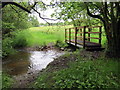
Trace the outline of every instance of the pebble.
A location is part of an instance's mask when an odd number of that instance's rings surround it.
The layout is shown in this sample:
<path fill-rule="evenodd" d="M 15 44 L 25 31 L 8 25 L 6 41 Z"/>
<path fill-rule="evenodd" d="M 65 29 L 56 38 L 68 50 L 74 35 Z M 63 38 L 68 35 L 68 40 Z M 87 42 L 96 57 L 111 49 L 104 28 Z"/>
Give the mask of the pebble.
<path fill-rule="evenodd" d="M 60 48 L 60 50 L 64 51 L 64 48 Z"/>

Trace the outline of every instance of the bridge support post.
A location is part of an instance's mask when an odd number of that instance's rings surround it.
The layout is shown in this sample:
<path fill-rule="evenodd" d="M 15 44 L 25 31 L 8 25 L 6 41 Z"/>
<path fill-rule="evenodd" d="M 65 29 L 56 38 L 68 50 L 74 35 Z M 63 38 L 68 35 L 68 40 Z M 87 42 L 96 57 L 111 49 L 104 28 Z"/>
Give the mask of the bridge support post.
<path fill-rule="evenodd" d="M 83 47 L 85 50 L 85 38 L 86 30 L 86 26 L 84 26 L 83 35 Z"/>
<path fill-rule="evenodd" d="M 69 28 L 69 43 L 71 43 L 71 28 Z"/>
<path fill-rule="evenodd" d="M 88 28 L 88 32 L 91 32 L 91 28 Z M 90 37 L 90 33 L 88 33 L 88 37 Z M 88 41 L 90 41 L 90 38 L 88 38 Z"/>
<path fill-rule="evenodd" d="M 77 27 L 75 27 L 75 47 L 77 44 Z"/>
<path fill-rule="evenodd" d="M 99 33 L 100 31 L 99 36 L 100 40 L 99 38 L 99 44 L 101 44 L 101 38 L 102 30 L 102 26 L 99 27 Z"/>
<path fill-rule="evenodd" d="M 67 40 L 67 29 L 65 29 L 65 43 Z"/>

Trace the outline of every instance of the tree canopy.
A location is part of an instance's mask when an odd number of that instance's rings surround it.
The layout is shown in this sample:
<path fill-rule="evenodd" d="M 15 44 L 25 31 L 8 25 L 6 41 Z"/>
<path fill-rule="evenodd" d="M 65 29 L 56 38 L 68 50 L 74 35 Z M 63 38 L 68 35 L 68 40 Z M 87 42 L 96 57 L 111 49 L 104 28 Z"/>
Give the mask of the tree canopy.
<path fill-rule="evenodd" d="M 60 8 L 59 12 L 54 13 L 54 14 L 57 18 L 58 19 L 62 19 L 68 21 L 66 20 L 71 19 L 75 27 L 76 26 L 80 26 L 81 24 L 81 22 L 87 22 L 86 25 L 90 25 L 90 23 L 94 23 L 95 22 L 91 22 L 93 18 L 98 18 L 96 19 L 99 23 L 101 21 L 103 23 L 106 34 L 107 40 L 107 51 L 106 55 L 110 57 L 120 57 L 119 52 L 120 54 L 120 44 L 119 46 L 120 40 L 120 26 L 119 28 L 120 22 L 120 1 L 116 2 L 56 2 L 49 4 L 51 5 L 46 5 L 45 3 L 41 2 L 28 2 L 24 5 L 20 4 L 22 3 L 10 2 L 3 2 L 2 4 L 2 8 L 7 8 L 4 6 L 10 5 L 14 5 L 29 13 L 31 13 L 33 11 L 37 12 L 39 15 L 39 17 L 47 22 L 47 20 L 53 20 L 55 19 L 46 18 L 41 16 L 41 14 L 38 10 L 38 8 L 43 8 L 41 9 L 46 10 L 47 7 L 58 7 Z M 100 20 L 97 20 L 98 19 Z"/>

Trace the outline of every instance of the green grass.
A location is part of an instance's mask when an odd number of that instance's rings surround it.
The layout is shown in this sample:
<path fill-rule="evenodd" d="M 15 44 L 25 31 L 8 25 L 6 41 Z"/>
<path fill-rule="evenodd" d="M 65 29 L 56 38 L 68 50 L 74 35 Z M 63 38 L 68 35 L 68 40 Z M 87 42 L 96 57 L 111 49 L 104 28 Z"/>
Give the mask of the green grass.
<path fill-rule="evenodd" d="M 64 41 L 64 29 L 72 26 L 70 25 L 66 26 L 53 26 L 37 27 L 33 27 L 26 30 L 17 30 L 13 32 L 11 32 L 12 36 L 12 38 L 10 37 L 6 37 L 3 41 L 3 42 L 2 49 L 3 47 L 2 57 L 3 57 L 13 54 L 15 52 L 14 48 L 17 47 L 33 47 L 40 46 L 40 47 L 48 44 L 49 43 L 56 44 L 58 46 L 62 47 L 66 46 L 65 42 Z"/>
<path fill-rule="evenodd" d="M 67 25 L 69 26 L 51 26 L 37 27 L 33 27 L 26 30 L 17 30 L 13 32 L 10 33 L 13 35 L 13 38 L 8 37 L 3 40 L 3 56 L 6 56 L 15 52 L 13 48 L 16 47 L 30 47 L 43 46 L 49 44 L 47 43 L 57 44 L 57 46 L 62 47 L 66 46 L 65 41 L 64 43 L 65 37 L 65 28 L 69 28 L 74 26 L 71 25 Z M 104 33 L 103 31 L 102 38 L 102 43 L 103 47 L 105 47 L 106 39 L 104 35 Z M 98 37 L 98 35 L 96 34 L 91 34 L 91 37 Z M 93 39 L 90 41 L 97 42 L 98 42 L 98 40 Z M 94 29 L 96 30 L 92 30 L 94 31 L 98 31 L 98 29 Z"/>
<path fill-rule="evenodd" d="M 37 27 L 33 27 L 26 30 L 17 30 L 13 32 L 10 33 L 13 35 L 13 38 L 8 37 L 3 40 L 3 54 L 1 55 L 6 56 L 15 52 L 13 48 L 16 47 L 30 47 L 43 46 L 49 44 L 47 43 L 57 44 L 57 46 L 62 47 L 66 46 L 65 41 L 64 43 L 65 37 L 65 28 L 69 28 L 74 26 L 71 25 L 67 25 L 69 26 L 51 26 Z M 102 36 L 102 46 L 105 47 L 106 39 L 104 34 L 104 30 Z M 91 34 L 91 37 L 98 37 L 98 35 L 96 34 Z M 93 39 L 90 41 L 97 42 L 98 42 L 98 40 Z M 94 29 L 93 31 L 98 31 L 98 29 Z M 86 35 L 87 37 L 87 34 Z"/>
<path fill-rule="evenodd" d="M 60 41 L 64 42 L 64 29 L 71 26 L 53 26 L 55 27 L 51 26 L 46 26 L 44 27 L 33 27 L 27 30 L 19 31 L 15 33 L 14 32 L 15 38 L 13 40 L 15 46 L 22 46 L 23 43 L 23 46 L 36 46 L 45 45 L 49 43 L 54 43 L 55 45 L 56 41 Z"/>
<path fill-rule="evenodd" d="M 65 36 L 65 28 L 69 28 L 74 26 L 69 26 L 71 25 L 68 26 L 53 26 L 37 27 L 33 27 L 27 30 L 17 31 L 14 33 L 15 37 L 13 40 L 15 46 L 36 46 L 45 45 L 49 43 L 54 43 L 55 45 L 56 41 L 60 41 L 64 42 Z M 102 38 L 102 45 L 104 45 L 106 41 L 106 39 L 104 35 L 104 33 L 103 31 Z M 95 34 L 91 34 L 91 37 L 97 37 L 100 35 Z M 91 41 L 96 42 L 97 42 L 99 41 L 95 39 L 91 39 Z M 99 29 L 94 29 L 92 30 L 97 32 L 98 30 Z M 87 34 L 86 35 L 87 37 Z"/>
<path fill-rule="evenodd" d="M 120 87 L 120 80 L 119 75 L 120 77 L 120 72 L 118 72 L 118 68 L 120 64 L 117 60 L 104 58 L 100 58 L 96 60 L 91 60 L 87 58 L 77 57 L 79 58 L 75 61 L 73 61 L 68 64 L 69 68 L 64 69 L 59 71 L 51 72 L 45 72 L 37 78 L 36 82 L 33 84 L 32 85 L 33 88 L 116 88 Z M 67 56 L 68 58 L 68 53 Z"/>

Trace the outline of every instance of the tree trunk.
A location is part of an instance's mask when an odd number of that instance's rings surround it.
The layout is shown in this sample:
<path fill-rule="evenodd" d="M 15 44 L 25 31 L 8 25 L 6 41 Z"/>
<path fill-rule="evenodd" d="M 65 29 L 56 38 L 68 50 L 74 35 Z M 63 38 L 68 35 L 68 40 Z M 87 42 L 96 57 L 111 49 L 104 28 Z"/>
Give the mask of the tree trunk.
<path fill-rule="evenodd" d="M 118 1 L 117 3 L 113 2 L 109 3 L 109 4 L 106 2 L 102 3 L 104 2 L 101 3 L 102 7 L 101 5 L 102 8 L 99 8 L 100 10 L 101 15 L 93 15 L 90 11 L 88 7 L 88 3 L 84 3 L 86 4 L 87 12 L 88 15 L 94 18 L 98 18 L 99 19 L 103 22 L 104 26 L 107 39 L 107 45 L 106 56 L 109 57 L 116 58 L 120 58 L 120 11 L 119 13 L 120 9 L 120 4 Z"/>
<path fill-rule="evenodd" d="M 105 27 L 105 29 L 107 37 L 107 44 L 106 57 L 120 58 L 120 33 L 119 22 L 117 23 L 113 22 L 115 23 L 111 23 L 111 26 L 109 23 L 109 27 L 108 29 L 108 25 L 103 26 Z M 110 31 L 112 32 L 109 32 Z"/>
<path fill-rule="evenodd" d="M 116 39 L 118 38 L 113 38 L 113 40 L 109 41 L 107 46 L 106 57 L 109 57 L 120 58 L 120 40 Z"/>

